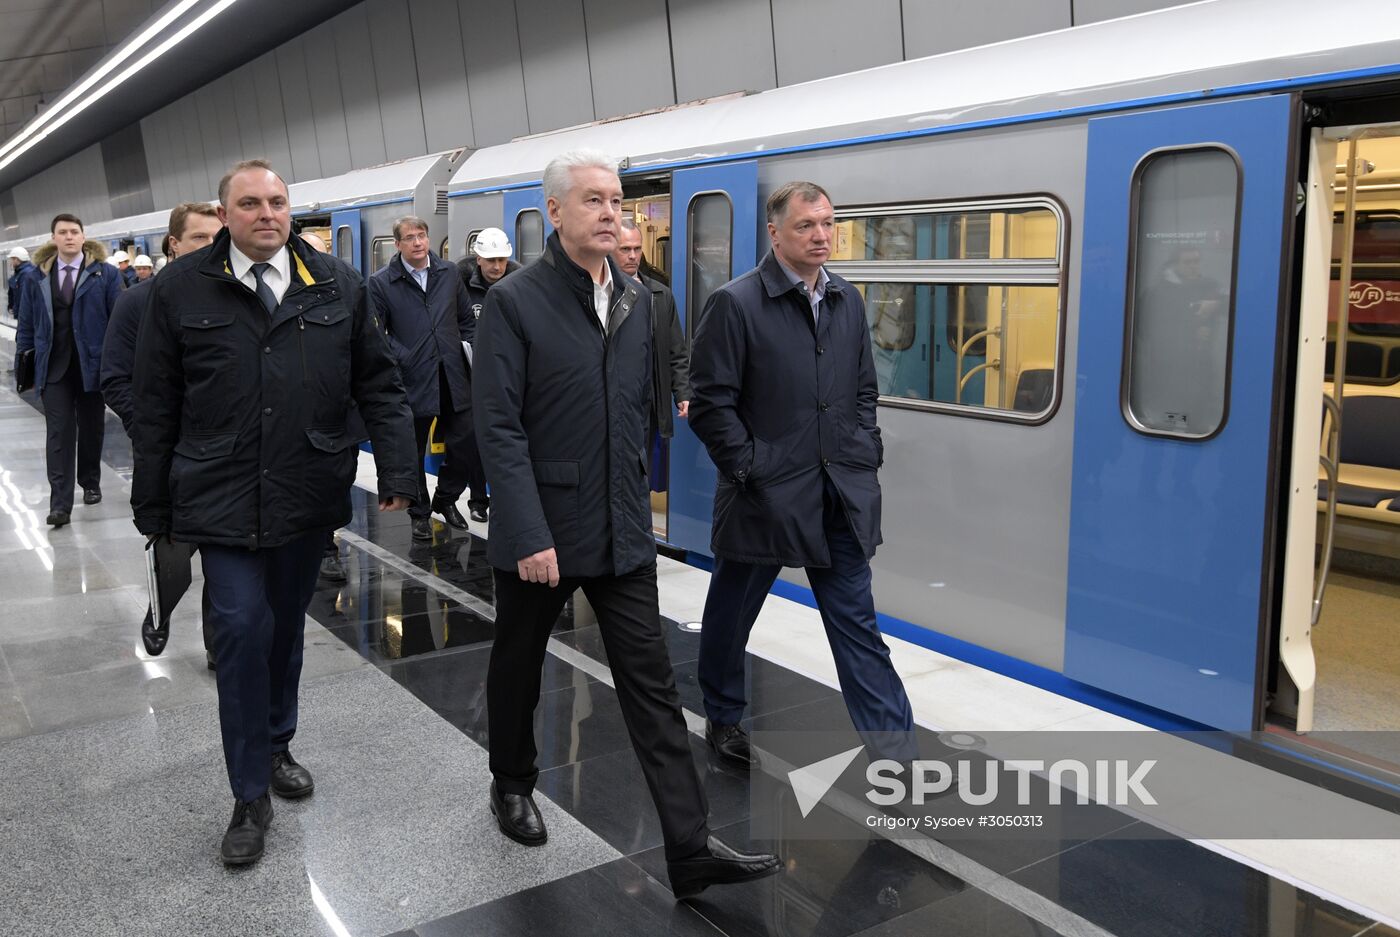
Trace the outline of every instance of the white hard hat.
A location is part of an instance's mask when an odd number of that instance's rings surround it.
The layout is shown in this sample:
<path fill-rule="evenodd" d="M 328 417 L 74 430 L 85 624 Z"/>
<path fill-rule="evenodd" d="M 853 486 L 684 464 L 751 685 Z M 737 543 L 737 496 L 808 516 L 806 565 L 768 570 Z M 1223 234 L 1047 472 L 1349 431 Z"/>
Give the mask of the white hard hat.
<path fill-rule="evenodd" d="M 111 260 L 114 264 L 118 264 L 129 261 L 131 259 L 125 250 L 118 250 L 111 256 Z"/>
<path fill-rule="evenodd" d="M 8 259 L 17 259 L 27 263 L 30 259 L 30 256 L 27 250 L 22 247 L 15 247 L 8 253 Z"/>
<path fill-rule="evenodd" d="M 473 251 L 478 257 L 487 259 L 500 258 L 509 258 L 513 252 L 512 246 L 505 232 L 501 229 L 492 227 L 481 231 L 474 244 Z"/>
<path fill-rule="evenodd" d="M 154 267 L 150 257 L 144 254 L 138 254 L 133 261 L 133 267 Z"/>

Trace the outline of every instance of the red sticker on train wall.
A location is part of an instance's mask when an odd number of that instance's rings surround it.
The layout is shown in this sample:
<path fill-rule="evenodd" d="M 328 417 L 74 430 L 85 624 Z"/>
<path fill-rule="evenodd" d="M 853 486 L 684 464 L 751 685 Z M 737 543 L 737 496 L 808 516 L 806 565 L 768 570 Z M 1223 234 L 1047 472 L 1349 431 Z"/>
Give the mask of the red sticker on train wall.
<path fill-rule="evenodd" d="M 1357 280 L 1352 283 L 1350 298 L 1349 321 L 1354 323 L 1396 325 L 1400 327 L 1400 280 Z M 1329 321 L 1336 321 L 1339 311 L 1340 282 L 1335 280 L 1330 283 L 1329 304 Z"/>

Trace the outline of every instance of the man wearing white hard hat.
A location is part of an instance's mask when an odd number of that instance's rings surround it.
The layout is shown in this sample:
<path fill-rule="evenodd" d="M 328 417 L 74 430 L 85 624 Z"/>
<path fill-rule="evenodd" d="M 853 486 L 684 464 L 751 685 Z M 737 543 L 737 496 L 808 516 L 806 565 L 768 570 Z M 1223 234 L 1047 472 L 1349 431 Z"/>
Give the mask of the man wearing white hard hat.
<path fill-rule="evenodd" d="M 15 247 L 8 253 L 8 260 L 10 269 L 7 279 L 7 311 L 10 316 L 17 319 L 19 310 L 19 302 L 22 291 L 21 284 L 26 273 L 34 269 L 27 250 L 22 247 Z"/>
<path fill-rule="evenodd" d="M 131 257 L 125 250 L 118 250 L 109 258 L 109 262 L 121 272 L 121 282 L 123 289 L 128 288 L 136 282 L 136 275 L 131 268 Z"/>
<path fill-rule="evenodd" d="M 144 254 L 141 254 L 136 256 L 132 263 L 132 268 L 134 269 L 137 283 L 143 282 L 149 279 L 153 274 L 154 270 L 152 261 L 150 257 Z"/>
<path fill-rule="evenodd" d="M 521 265 L 511 259 L 513 248 L 505 232 L 495 227 L 480 231 L 469 252 L 474 261 L 459 262 L 474 316 L 479 319 L 484 306 L 488 289 L 514 271 L 521 269 Z M 484 522 L 488 517 L 489 499 L 482 479 L 479 492 L 474 478 L 470 491 L 469 508 L 471 519 Z"/>

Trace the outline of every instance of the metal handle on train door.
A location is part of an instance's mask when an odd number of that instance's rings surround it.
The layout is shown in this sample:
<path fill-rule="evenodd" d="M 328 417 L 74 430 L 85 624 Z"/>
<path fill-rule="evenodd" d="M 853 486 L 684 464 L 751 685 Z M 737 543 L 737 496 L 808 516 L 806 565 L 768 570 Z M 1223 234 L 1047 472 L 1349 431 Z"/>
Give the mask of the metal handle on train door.
<path fill-rule="evenodd" d="M 1000 363 L 999 359 L 979 365 L 965 375 L 962 374 L 962 364 L 969 348 L 978 341 L 988 337 L 1000 337 L 1001 333 L 1000 327 L 991 327 L 977 332 L 963 342 L 958 348 L 955 361 L 955 369 L 959 379 L 955 392 L 955 403 L 961 403 L 961 394 L 969 380 L 978 373 L 989 368 L 1000 369 Z"/>
<path fill-rule="evenodd" d="M 1331 395 L 1324 393 L 1324 404 L 1330 415 L 1327 455 L 1319 458 L 1328 478 L 1328 493 L 1320 570 L 1315 586 L 1311 619 L 1314 628 L 1319 620 L 1333 556 L 1336 521 L 1342 425 L 1342 404 L 1345 387 L 1355 229 L 1357 176 L 1370 171 L 1369 164 L 1363 167 L 1358 157 L 1358 142 L 1367 132 L 1349 137 L 1346 167 L 1346 183 L 1343 218 L 1343 243 L 1339 276 L 1339 304 L 1333 366 L 1333 387 Z"/>

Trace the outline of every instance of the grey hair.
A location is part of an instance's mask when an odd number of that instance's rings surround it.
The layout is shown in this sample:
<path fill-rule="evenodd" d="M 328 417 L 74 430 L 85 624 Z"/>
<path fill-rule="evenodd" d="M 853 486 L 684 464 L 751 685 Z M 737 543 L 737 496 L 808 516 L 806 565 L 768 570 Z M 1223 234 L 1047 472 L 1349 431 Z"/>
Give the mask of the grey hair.
<path fill-rule="evenodd" d="M 635 219 L 629 216 L 625 216 L 620 219 L 620 228 L 631 231 L 640 231 L 639 227 L 636 223 Z"/>
<path fill-rule="evenodd" d="M 600 151 L 593 149 L 576 149 L 559 154 L 551 160 L 544 171 L 542 183 L 543 194 L 546 199 L 553 198 L 560 202 L 574 186 L 573 169 L 599 168 L 616 175 L 618 164 L 617 160 Z"/>

